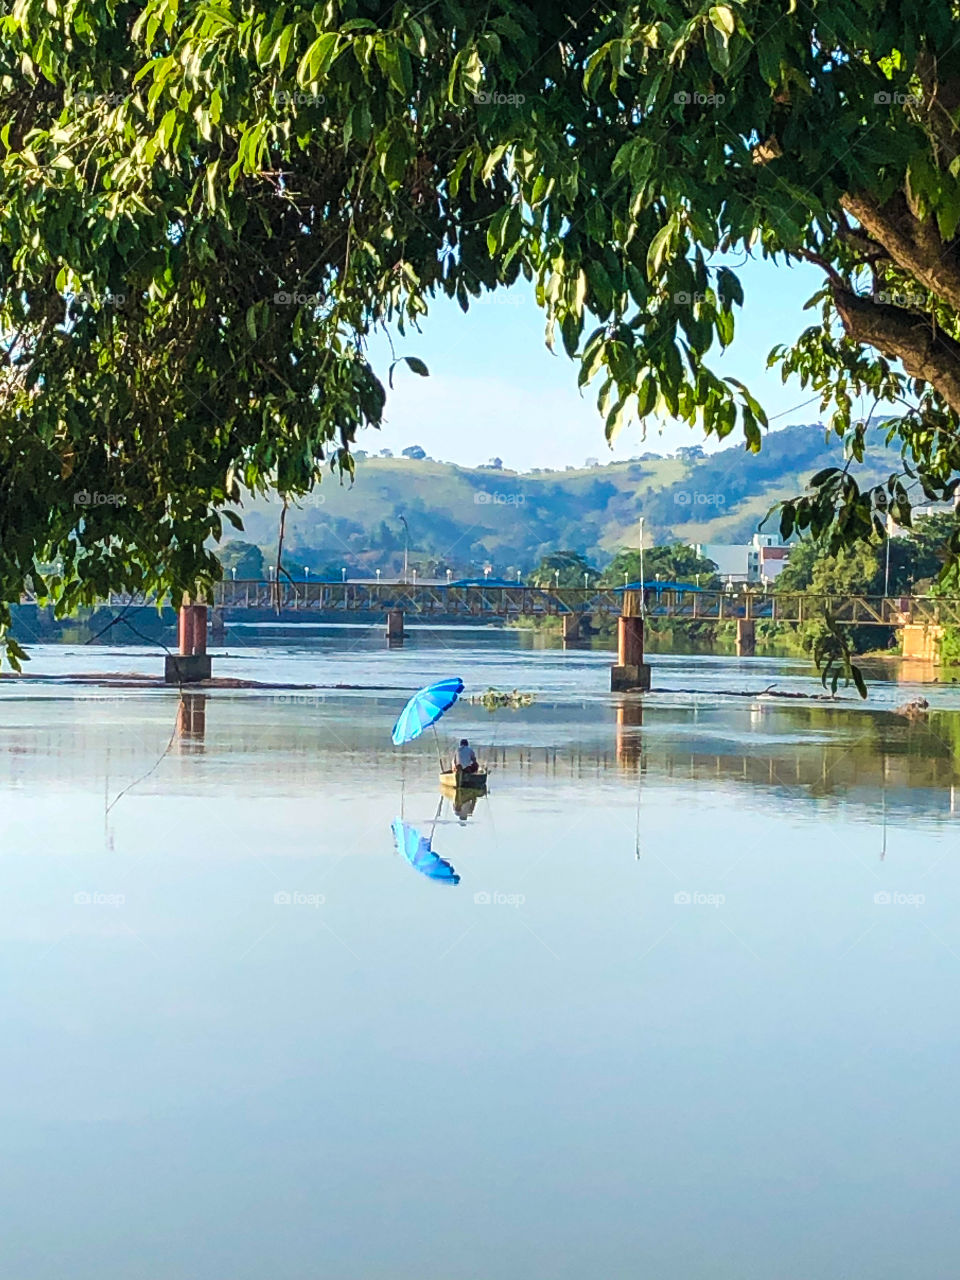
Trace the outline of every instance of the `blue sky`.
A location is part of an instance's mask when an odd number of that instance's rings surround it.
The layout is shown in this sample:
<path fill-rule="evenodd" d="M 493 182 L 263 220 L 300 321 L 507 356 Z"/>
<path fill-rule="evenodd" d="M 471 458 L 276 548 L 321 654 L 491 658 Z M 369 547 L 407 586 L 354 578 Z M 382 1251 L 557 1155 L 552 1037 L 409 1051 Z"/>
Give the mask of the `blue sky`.
<path fill-rule="evenodd" d="M 388 398 L 385 428 L 379 433 L 365 432 L 358 446 L 371 451 L 421 444 L 432 457 L 472 466 L 499 455 L 507 466 L 520 470 L 582 464 L 586 458 L 626 458 L 647 450 L 669 454 L 679 445 L 697 443 L 716 448 L 681 423 L 648 424 L 646 442 L 637 423 L 625 428 L 611 452 L 604 439 L 602 421 L 596 409 L 597 383 L 581 396 L 576 384 L 577 368 L 564 354 L 552 355 L 544 344 L 544 318 L 529 286 L 492 294 L 465 315 L 454 302 L 438 301 L 424 320 L 421 333 L 395 339 L 397 353 L 421 356 L 431 370 L 426 380 L 399 365 Z M 766 356 L 777 342 L 790 342 L 817 317 L 817 311 L 803 312 L 803 305 L 822 283 L 822 273 L 814 266 L 787 267 L 753 259 L 739 270 L 746 302 L 738 314 L 736 342 L 722 355 L 715 348 L 712 365 L 721 376 L 738 376 L 757 395 L 770 416 L 784 414 L 773 427 L 820 420 L 817 401 L 791 414 L 790 410 L 810 396 L 794 380 L 783 386 L 778 370 L 766 371 Z M 370 349 L 379 372 L 385 377 L 391 356 L 386 338 L 376 338 Z"/>

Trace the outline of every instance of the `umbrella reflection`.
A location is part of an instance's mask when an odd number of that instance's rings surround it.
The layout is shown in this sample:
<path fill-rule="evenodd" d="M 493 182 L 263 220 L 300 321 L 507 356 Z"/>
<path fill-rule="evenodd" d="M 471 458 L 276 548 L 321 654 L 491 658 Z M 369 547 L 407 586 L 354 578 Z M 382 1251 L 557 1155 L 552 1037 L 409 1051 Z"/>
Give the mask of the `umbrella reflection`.
<path fill-rule="evenodd" d="M 418 829 L 408 824 L 398 817 L 393 821 L 392 828 L 397 851 L 404 856 L 413 868 L 431 880 L 457 885 L 460 881 L 460 877 L 451 865 L 431 849 L 431 839 L 423 836 Z"/>

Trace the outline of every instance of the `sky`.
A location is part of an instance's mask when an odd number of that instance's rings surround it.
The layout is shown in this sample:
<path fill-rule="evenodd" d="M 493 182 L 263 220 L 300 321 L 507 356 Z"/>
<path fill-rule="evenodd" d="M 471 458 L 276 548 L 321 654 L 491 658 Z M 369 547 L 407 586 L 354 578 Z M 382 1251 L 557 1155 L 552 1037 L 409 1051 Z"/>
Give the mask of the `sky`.
<path fill-rule="evenodd" d="M 396 453 L 409 445 L 420 444 L 431 457 L 472 467 L 499 455 L 508 469 L 581 467 L 587 458 L 624 459 L 643 452 L 671 453 L 680 445 L 701 444 L 709 451 L 732 443 L 706 442 L 701 434 L 680 423 L 647 424 L 646 440 L 637 422 L 625 428 L 612 449 L 606 443 L 596 403 L 599 380 L 581 394 L 577 386 L 578 366 L 561 351 L 551 355 L 544 342 L 545 316 L 536 305 L 531 286 L 524 284 L 490 294 L 464 314 L 454 300 L 436 300 L 418 332 L 393 337 L 397 355 L 417 355 L 426 362 L 431 376 L 422 378 L 400 364 L 388 395 L 385 426 L 380 432 L 363 431 L 357 447 L 372 452 L 388 447 Z M 796 408 L 811 396 L 794 379 L 783 385 L 779 369 L 766 370 L 766 356 L 776 343 L 789 343 L 818 318 L 818 310 L 803 312 L 804 303 L 820 286 L 823 274 L 814 266 L 787 267 L 753 259 L 739 270 L 746 301 L 738 312 L 736 340 L 725 354 L 713 348 L 711 365 L 720 376 L 735 376 L 747 384 L 773 419 L 772 428 L 820 420 L 819 401 Z M 377 371 L 385 381 L 392 355 L 386 337 L 378 336 L 369 347 Z"/>

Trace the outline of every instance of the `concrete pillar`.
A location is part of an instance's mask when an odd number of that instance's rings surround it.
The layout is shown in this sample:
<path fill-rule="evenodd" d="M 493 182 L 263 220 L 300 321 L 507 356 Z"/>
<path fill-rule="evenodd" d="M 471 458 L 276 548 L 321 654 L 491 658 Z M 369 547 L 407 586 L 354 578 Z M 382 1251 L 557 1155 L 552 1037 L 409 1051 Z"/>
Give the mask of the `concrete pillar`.
<path fill-rule="evenodd" d="M 210 678 L 212 663 L 206 651 L 208 610 L 205 604 L 183 603 L 179 615 L 179 654 L 166 656 L 164 682 L 179 685 L 199 682 Z"/>
<path fill-rule="evenodd" d="M 736 641 L 737 656 L 755 656 L 756 647 L 755 620 L 741 617 L 737 620 Z"/>
<path fill-rule="evenodd" d="M 404 638 L 404 612 L 399 609 L 392 609 L 387 612 L 386 635 L 389 644 L 402 645 Z"/>
<path fill-rule="evenodd" d="M 650 666 L 643 661 L 644 651 L 644 625 L 643 618 L 638 616 L 621 616 L 618 621 L 618 660 L 611 672 L 611 691 L 621 691 L 635 689 L 650 690 Z"/>
<path fill-rule="evenodd" d="M 215 608 L 211 611 L 210 618 L 210 639 L 219 644 L 224 643 L 226 630 L 224 614 L 222 609 Z"/>
<path fill-rule="evenodd" d="M 562 636 L 564 644 L 577 641 L 581 639 L 580 621 L 581 623 L 580 615 L 575 613 L 562 614 Z"/>

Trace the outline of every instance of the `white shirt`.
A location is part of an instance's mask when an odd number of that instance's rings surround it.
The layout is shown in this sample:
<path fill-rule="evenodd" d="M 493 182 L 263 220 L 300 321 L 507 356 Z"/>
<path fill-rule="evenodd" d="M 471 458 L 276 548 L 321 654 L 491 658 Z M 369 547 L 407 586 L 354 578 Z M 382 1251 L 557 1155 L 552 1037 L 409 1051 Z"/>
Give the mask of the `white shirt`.
<path fill-rule="evenodd" d="M 475 753 L 471 747 L 467 746 L 459 746 L 455 753 L 455 764 L 462 768 L 466 768 L 476 762 L 477 758 Z"/>

